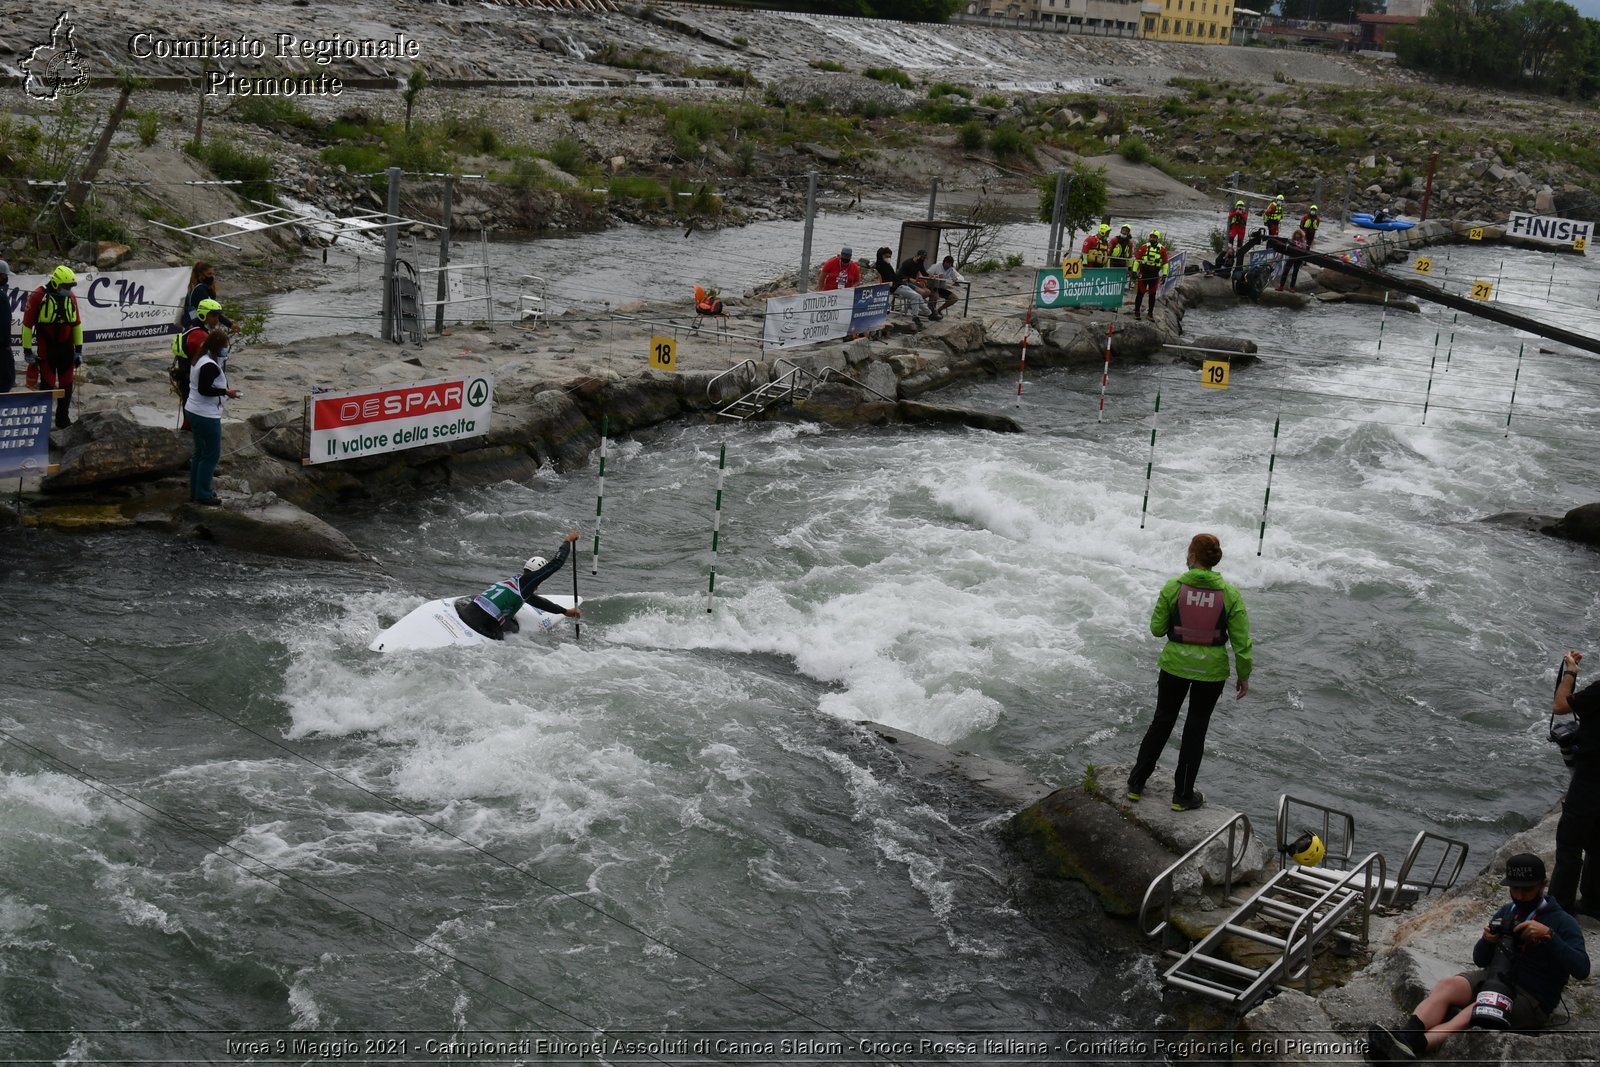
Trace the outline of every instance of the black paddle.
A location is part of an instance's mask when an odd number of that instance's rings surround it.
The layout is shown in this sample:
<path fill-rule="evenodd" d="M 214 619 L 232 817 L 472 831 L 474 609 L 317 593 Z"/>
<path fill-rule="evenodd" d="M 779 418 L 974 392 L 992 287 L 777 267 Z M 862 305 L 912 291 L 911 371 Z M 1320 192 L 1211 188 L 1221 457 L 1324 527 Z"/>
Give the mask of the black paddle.
<path fill-rule="evenodd" d="M 577 553 L 574 549 L 570 554 L 572 567 L 574 610 L 579 610 Z M 581 622 L 574 620 L 575 640 L 581 639 Z"/>

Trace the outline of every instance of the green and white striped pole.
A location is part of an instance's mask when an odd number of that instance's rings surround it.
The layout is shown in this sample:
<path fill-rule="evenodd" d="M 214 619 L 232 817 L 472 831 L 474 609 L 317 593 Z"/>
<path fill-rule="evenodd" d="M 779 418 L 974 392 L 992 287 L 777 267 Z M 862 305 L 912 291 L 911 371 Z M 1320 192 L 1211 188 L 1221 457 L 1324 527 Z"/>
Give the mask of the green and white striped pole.
<path fill-rule="evenodd" d="M 1157 434 L 1162 382 L 1165 373 L 1163 368 L 1162 375 L 1158 377 L 1158 384 L 1152 420 L 1150 443 L 1150 453 L 1147 460 L 1146 475 L 1146 482 L 1141 511 L 1140 529 L 1145 530 L 1151 479 Z"/>
<path fill-rule="evenodd" d="M 1549 282 L 1547 286 L 1547 301 L 1551 297 L 1553 290 L 1553 284 L 1557 261 L 1557 257 L 1551 256 L 1551 269 Z"/>
<path fill-rule="evenodd" d="M 1519 352 L 1508 411 L 1504 435 L 1508 438 L 1517 387 L 1519 379 L 1525 345 L 1519 345 Z"/>
<path fill-rule="evenodd" d="M 711 549 L 712 557 L 709 572 L 706 612 L 711 613 L 713 604 L 716 568 L 716 564 L 720 541 L 720 524 L 725 472 L 726 446 L 725 442 L 720 446 L 713 521 L 712 545 Z"/>
<path fill-rule="evenodd" d="M 596 518 L 592 551 L 592 575 L 598 575 L 598 565 L 600 553 L 602 512 L 608 436 L 608 416 L 603 414 L 600 435 L 599 462 L 597 484 Z"/>
<path fill-rule="evenodd" d="M 1436 344 L 1435 351 L 1430 360 L 1430 370 L 1425 392 L 1425 397 L 1422 411 L 1421 424 L 1426 426 L 1426 419 L 1431 398 L 1431 389 L 1434 376 L 1434 371 L 1437 361 L 1437 357 Z"/>
<path fill-rule="evenodd" d="M 1452 314 L 1452 328 L 1447 349 L 1445 372 L 1448 373 L 1450 366 L 1453 353 L 1453 346 L 1456 333 L 1455 327 L 1460 312 L 1457 312 Z"/>

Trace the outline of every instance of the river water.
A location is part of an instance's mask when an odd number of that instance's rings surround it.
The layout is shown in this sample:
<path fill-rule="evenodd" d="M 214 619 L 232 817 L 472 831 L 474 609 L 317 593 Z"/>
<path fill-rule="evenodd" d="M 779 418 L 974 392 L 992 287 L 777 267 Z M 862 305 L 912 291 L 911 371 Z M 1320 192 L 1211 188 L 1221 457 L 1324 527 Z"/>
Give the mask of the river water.
<path fill-rule="evenodd" d="M 1561 795 L 1563 768 L 1543 736 L 1555 663 L 1567 648 L 1591 649 L 1600 618 L 1600 557 L 1585 549 L 1474 520 L 1507 509 L 1559 511 L 1593 499 L 1600 367 L 1590 354 L 1553 352 L 1492 324 L 1399 313 L 1332 306 L 1191 311 L 1185 329 L 1258 338 L 1263 363 L 1235 369 L 1227 391 L 1201 389 L 1196 369 L 1113 366 L 1103 422 L 1097 370 L 1039 372 L 1018 405 L 1013 380 L 969 382 L 937 400 L 1014 414 L 1029 432 L 839 431 L 789 424 L 663 426 L 611 445 L 599 576 L 583 552 L 584 629 L 476 650 L 379 657 L 365 650 L 373 634 L 424 599 L 478 589 L 595 515 L 595 468 L 392 503 L 338 522 L 385 570 L 275 561 L 139 533 L 85 536 L 13 529 L 2 558 L 7 674 L 0 770 L 0 1025 L 15 1059 L 243 1058 L 229 1038 L 287 1042 L 367 1027 L 436 1059 L 428 1040 L 687 1033 L 741 1040 L 899 1040 L 988 1031 L 1031 1040 L 1073 1031 L 1149 1035 L 1181 1025 L 1151 957 L 1113 951 L 1098 932 L 1098 906 L 1078 887 L 1038 883 L 1003 838 L 1004 813 L 952 783 L 919 782 L 863 741 L 852 722 L 870 718 L 1014 763 L 1053 783 L 1131 759 L 1151 710 L 1158 645 L 1146 626 L 1154 595 L 1202 528 L 1223 538 L 1222 572 L 1245 593 L 1257 647 L 1251 693 L 1215 718 L 1199 785 L 1265 829 L 1284 790 L 1353 813 L 1360 847 L 1396 857 L 1420 828 L 1467 840 L 1477 863 Z M 1457 247 L 1442 266 L 1458 285 L 1498 276 L 1502 295 L 1591 334 L 1600 333 L 1600 267 L 1562 256 L 1548 297 L 1549 256 Z M 717 598 L 706 597 L 717 458 L 727 446 Z M 1256 545 L 1275 448 L 1264 541 Z"/>

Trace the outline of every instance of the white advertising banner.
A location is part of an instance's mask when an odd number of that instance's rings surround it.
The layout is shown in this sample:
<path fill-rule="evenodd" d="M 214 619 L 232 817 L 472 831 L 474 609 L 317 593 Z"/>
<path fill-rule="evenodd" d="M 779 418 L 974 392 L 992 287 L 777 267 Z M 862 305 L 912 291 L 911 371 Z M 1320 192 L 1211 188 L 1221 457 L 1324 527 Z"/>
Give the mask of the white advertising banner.
<path fill-rule="evenodd" d="M 1519 212 L 1510 213 L 1506 232 L 1508 236 L 1555 245 L 1573 246 L 1581 239 L 1586 246 L 1591 237 L 1592 223 Z"/>
<path fill-rule="evenodd" d="M 801 346 L 842 339 L 848 335 L 854 304 L 854 290 L 844 289 L 768 299 L 762 340 L 767 346 L 780 348 Z"/>
<path fill-rule="evenodd" d="M 176 331 L 176 318 L 186 299 L 190 272 L 186 267 L 145 270 L 94 272 L 79 272 L 74 290 L 83 324 L 86 351 L 104 350 L 150 343 L 151 339 L 168 337 Z M 48 282 L 46 275 L 13 275 L 6 296 L 12 307 L 12 349 L 19 349 L 22 318 L 31 292 Z"/>
<path fill-rule="evenodd" d="M 310 430 L 307 464 L 344 460 L 481 436 L 488 432 L 492 407 L 493 379 L 489 374 L 354 391 L 319 393 L 308 397 Z"/>

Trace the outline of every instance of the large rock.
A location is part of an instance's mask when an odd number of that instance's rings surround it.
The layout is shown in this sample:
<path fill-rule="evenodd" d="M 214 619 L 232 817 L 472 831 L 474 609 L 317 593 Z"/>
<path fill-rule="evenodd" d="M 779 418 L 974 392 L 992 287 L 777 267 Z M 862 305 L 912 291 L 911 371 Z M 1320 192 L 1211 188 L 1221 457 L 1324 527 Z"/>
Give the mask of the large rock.
<path fill-rule="evenodd" d="M 1552 532 L 1561 537 L 1583 543 L 1592 547 L 1600 548 L 1600 503 L 1591 503 L 1570 510 L 1556 523 Z"/>
<path fill-rule="evenodd" d="M 268 492 L 236 502 L 230 499 L 223 507 L 202 507 L 190 504 L 181 505 L 173 514 L 176 524 L 194 536 L 205 538 L 226 546 L 264 554 L 294 558 L 355 561 L 367 558 L 342 533 L 324 521 Z"/>
<path fill-rule="evenodd" d="M 61 438 L 64 449 L 58 473 L 45 479 L 41 486 L 47 491 L 58 491 L 156 476 L 187 468 L 192 452 L 191 437 L 177 430 L 142 426 L 123 413 L 104 412 L 85 416 Z"/>
<path fill-rule="evenodd" d="M 922 404 L 912 401 L 902 401 L 897 406 L 900 417 L 906 422 L 939 425 L 955 425 L 1004 433 L 1023 433 L 1022 426 L 1009 416 L 995 413 L 947 406 Z"/>

